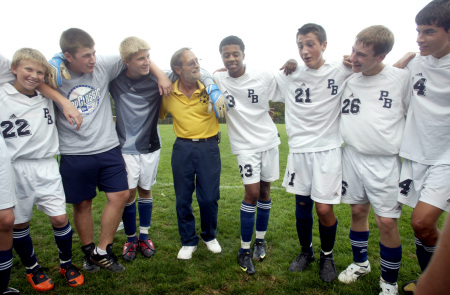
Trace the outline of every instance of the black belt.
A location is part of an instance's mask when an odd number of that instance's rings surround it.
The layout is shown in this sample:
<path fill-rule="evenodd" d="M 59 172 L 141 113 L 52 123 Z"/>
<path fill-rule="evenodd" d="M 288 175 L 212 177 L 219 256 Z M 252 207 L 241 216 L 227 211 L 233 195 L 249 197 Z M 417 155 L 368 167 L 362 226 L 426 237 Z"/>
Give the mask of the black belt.
<path fill-rule="evenodd" d="M 177 137 L 177 139 L 185 141 L 199 142 L 203 142 L 213 140 L 217 141 L 218 140 L 218 136 L 216 135 L 208 138 L 195 139 L 185 138 Z"/>

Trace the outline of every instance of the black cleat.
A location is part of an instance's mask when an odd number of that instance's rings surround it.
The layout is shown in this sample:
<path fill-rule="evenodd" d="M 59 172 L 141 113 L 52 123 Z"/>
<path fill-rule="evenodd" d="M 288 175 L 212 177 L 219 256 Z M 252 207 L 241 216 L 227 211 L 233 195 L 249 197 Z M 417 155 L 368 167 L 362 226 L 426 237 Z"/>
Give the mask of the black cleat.
<path fill-rule="evenodd" d="M 415 291 L 417 286 L 417 279 L 405 283 L 402 287 L 404 293 L 407 294 L 414 294 Z"/>
<path fill-rule="evenodd" d="M 311 255 L 307 254 L 308 253 L 301 252 L 294 260 L 290 265 L 289 267 L 289 271 L 294 272 L 300 272 L 304 271 L 311 262 L 315 261 L 315 257 L 313 252 Z"/>
<path fill-rule="evenodd" d="M 265 258 L 266 254 L 266 246 L 264 241 L 255 241 L 254 245 L 253 258 L 253 259 L 261 261 Z"/>
<path fill-rule="evenodd" d="M 121 272 L 125 271 L 125 267 L 124 267 L 120 264 L 117 262 L 117 258 L 112 252 L 112 244 L 109 244 L 106 250 L 107 254 L 103 255 L 96 254 L 95 251 L 91 254 L 90 258 L 91 262 L 92 262 L 97 265 L 112 272 Z"/>
<path fill-rule="evenodd" d="M 245 252 L 241 253 L 238 253 L 237 259 L 238 261 L 238 263 L 242 271 L 246 272 L 247 274 L 251 275 L 255 274 L 255 270 L 253 264 L 252 265 L 252 260 L 250 256 L 250 252 Z"/>
<path fill-rule="evenodd" d="M 1 293 L 3 294 L 20 294 L 20 292 L 16 289 L 11 287 L 7 287 L 7 289 L 6 290 Z"/>
<path fill-rule="evenodd" d="M 83 261 L 83 269 L 88 272 L 93 273 L 97 272 L 100 268 L 100 267 L 91 262 L 90 257 L 95 248 L 95 244 L 93 243 L 91 243 L 87 245 L 81 247 L 82 252 L 85 254 Z"/>
<path fill-rule="evenodd" d="M 320 258 L 320 269 L 319 274 L 321 279 L 325 282 L 330 282 L 337 278 L 337 272 L 332 254 L 328 255 L 324 255 L 321 251 Z"/>

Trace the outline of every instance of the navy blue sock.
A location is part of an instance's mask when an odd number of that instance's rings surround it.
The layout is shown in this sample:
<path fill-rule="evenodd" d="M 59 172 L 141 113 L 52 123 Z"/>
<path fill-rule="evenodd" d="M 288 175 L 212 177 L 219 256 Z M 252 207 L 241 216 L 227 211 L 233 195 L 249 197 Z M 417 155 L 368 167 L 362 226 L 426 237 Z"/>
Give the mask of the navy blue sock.
<path fill-rule="evenodd" d="M 435 250 L 436 246 L 424 246 L 417 237 L 415 237 L 416 249 L 416 254 L 418 259 L 419 265 L 422 271 L 423 272 L 426 268 Z"/>
<path fill-rule="evenodd" d="M 29 227 L 23 229 L 13 229 L 13 246 L 15 250 L 19 256 L 23 265 L 28 268 L 33 267 L 37 263 L 37 259 L 34 253 L 33 245 L 32 240 L 29 233 Z"/>
<path fill-rule="evenodd" d="M 140 240 L 148 240 L 148 231 L 151 225 L 151 220 L 153 205 L 153 200 L 152 198 L 148 199 L 138 198 L 139 223 L 140 230 L 139 237 Z"/>
<path fill-rule="evenodd" d="M 335 242 L 336 238 L 337 226 L 338 222 L 336 219 L 336 222 L 333 226 L 329 227 L 323 226 L 319 219 L 319 231 L 321 242 L 321 247 L 323 252 L 325 253 L 332 252 Z"/>
<path fill-rule="evenodd" d="M 241 229 L 241 248 L 246 249 L 250 249 L 250 244 L 252 239 L 255 220 L 255 213 L 256 205 L 247 204 L 243 201 L 241 205 L 240 213 Z"/>
<path fill-rule="evenodd" d="M 351 230 L 349 236 L 353 254 L 353 259 L 355 263 L 360 263 L 364 262 L 368 260 L 368 256 L 367 251 L 369 235 L 370 231 L 365 231 L 359 232 Z"/>
<path fill-rule="evenodd" d="M 256 237 L 255 241 L 264 241 L 264 237 L 268 227 L 270 213 L 271 207 L 271 200 L 267 201 L 263 201 L 259 200 L 257 203 L 256 224 Z"/>
<path fill-rule="evenodd" d="M 3 293 L 7 288 L 9 283 L 10 275 L 13 260 L 13 256 L 12 247 L 11 249 L 4 251 L 0 251 L 0 294 L 4 294 Z"/>
<path fill-rule="evenodd" d="M 59 256 L 61 264 L 61 268 L 72 263 L 71 261 L 72 255 L 72 241 L 73 231 L 71 227 L 70 222 L 69 221 L 65 227 L 59 228 L 53 227 L 54 234 L 55 240 L 59 251 Z"/>
<path fill-rule="evenodd" d="M 125 233 L 127 236 L 127 240 L 128 242 L 132 242 L 136 241 L 136 211 L 137 213 L 135 201 L 134 199 L 131 203 L 126 204 L 125 208 L 124 209 L 122 217 L 124 228 Z"/>
<path fill-rule="evenodd" d="M 311 196 L 306 196 L 296 195 L 296 227 L 299 240 L 301 247 L 301 252 L 311 255 L 313 254 L 312 243 L 312 235 L 313 219 L 312 210 L 314 203 L 310 197 Z"/>
<path fill-rule="evenodd" d="M 398 278 L 402 255 L 402 247 L 400 246 L 396 248 L 389 248 L 380 243 L 380 254 L 381 276 L 384 281 L 391 283 L 396 283 Z"/>

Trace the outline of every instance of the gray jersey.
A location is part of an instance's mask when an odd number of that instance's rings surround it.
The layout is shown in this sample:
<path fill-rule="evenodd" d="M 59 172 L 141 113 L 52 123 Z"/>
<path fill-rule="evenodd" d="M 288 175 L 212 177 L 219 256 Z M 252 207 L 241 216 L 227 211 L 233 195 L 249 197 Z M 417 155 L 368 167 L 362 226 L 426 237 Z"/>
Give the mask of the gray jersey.
<path fill-rule="evenodd" d="M 64 116 L 60 105 L 57 105 L 57 109 L 56 114 L 60 145 L 60 153 L 67 155 L 87 155 L 101 153 L 109 150 L 119 145 L 119 141 L 115 130 L 108 87 L 109 82 L 116 78 L 125 67 L 119 56 L 97 56 L 97 61 L 93 73 L 87 74 L 78 74 L 69 70 L 71 76 L 71 80 L 63 80 L 63 86 L 58 89 L 60 93 L 71 101 L 81 113 L 83 117 L 83 123 L 79 131 L 70 125 Z"/>

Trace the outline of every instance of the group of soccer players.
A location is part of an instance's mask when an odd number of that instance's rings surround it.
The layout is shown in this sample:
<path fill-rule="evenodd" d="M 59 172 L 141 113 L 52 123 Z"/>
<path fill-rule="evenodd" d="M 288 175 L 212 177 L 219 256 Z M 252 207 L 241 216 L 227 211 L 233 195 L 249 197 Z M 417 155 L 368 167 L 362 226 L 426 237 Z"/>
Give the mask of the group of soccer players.
<path fill-rule="evenodd" d="M 347 284 L 372 271 L 367 254 L 369 234 L 368 215 L 372 206 L 380 233 L 381 294 L 398 294 L 397 280 L 402 254 L 397 222 L 403 203 L 414 208 L 411 219 L 416 238 L 416 254 L 423 272 L 435 251 L 439 236 L 437 222 L 442 213 L 449 210 L 450 142 L 449 99 L 450 87 L 450 0 L 433 0 L 416 17 L 420 55 L 409 54 L 398 63 L 399 69 L 382 63 L 394 44 L 393 34 L 385 26 L 371 26 L 361 31 L 356 37 L 351 56 L 343 62 L 328 62 L 322 57 L 327 45 L 326 31 L 318 24 L 306 24 L 298 30 L 296 40 L 300 56 L 304 63 L 291 71 L 292 63 L 277 73 L 253 70 L 244 65 L 245 43 L 235 35 L 224 38 L 218 48 L 226 70 L 212 76 L 202 70 L 191 50 L 184 48 L 174 55 L 173 73 L 162 72 L 150 59 L 148 43 L 133 36 L 121 42 L 120 57 L 96 57 L 93 38 L 83 30 L 71 28 L 63 32 L 60 41 L 62 53 L 55 55 L 49 64 L 38 50 L 26 48 L 17 51 L 11 62 L 0 56 L 0 117 L 2 136 L 0 143 L 2 201 L 0 205 L 0 291 L 5 295 L 19 292 L 8 286 L 13 246 L 26 269 L 28 283 L 38 291 L 48 291 L 55 286 L 37 261 L 29 231 L 34 204 L 50 217 L 60 258 L 60 272 L 72 287 L 83 285 L 84 277 L 72 263 L 72 229 L 66 214 L 66 202 L 73 204 L 75 226 L 85 255 L 83 269 L 91 273 L 103 268 L 117 273 L 125 270 L 113 253 L 112 240 L 122 218 L 127 238 L 121 254 L 125 261 L 136 259 L 138 249 L 147 259 L 156 253 L 149 235 L 153 205 L 151 187 L 155 183 L 161 146 L 157 124 L 164 99 L 180 100 L 194 115 L 199 112 L 216 126 L 218 117 L 226 117 L 232 152 L 236 155 L 246 194 L 240 207 L 241 245 L 236 258 L 239 266 L 246 274 L 256 274 L 252 259 L 263 260 L 266 256 L 265 234 L 268 228 L 271 205 L 270 184 L 279 178 L 278 132 L 269 114 L 269 100 L 285 102 L 289 153 L 282 186 L 295 195 L 296 225 L 301 251 L 288 267 L 291 272 L 303 272 L 315 259 L 312 242 L 313 206 L 318 216 L 321 245 L 319 278 L 328 283 L 336 279 Z M 332 206 L 341 202 L 351 205 L 350 240 L 354 262 L 338 275 L 334 262 L 333 253 L 338 221 Z M 192 219 L 191 197 L 178 193 L 184 189 L 175 184 L 179 228 L 182 245 L 177 259 L 190 259 L 197 246 L 198 238 L 194 233 L 187 235 L 184 228 Z M 202 239 L 213 254 L 222 251 L 216 236 L 217 217 L 216 213 L 202 217 Z M 107 203 L 103 211 L 99 244 L 94 244 L 94 224 L 91 210 L 97 187 L 106 193 Z M 217 136 L 181 136 L 177 132 L 180 147 L 210 149 Z M 110 92 L 115 101 L 117 121 L 114 125 L 109 97 Z M 219 167 L 219 172 L 208 175 L 217 179 L 220 174 L 220 155 L 217 162 L 210 162 L 209 166 Z M 216 206 L 219 196 L 214 195 L 203 206 Z M 193 91 L 184 91 L 182 81 L 192 81 Z M 416 280 L 404 285 L 404 291 L 414 291 L 416 284 Z M 211 192 L 218 191 L 219 180 L 207 184 Z M 202 89 L 215 112 L 202 99 Z M 43 79 L 54 84 L 58 92 L 47 86 Z M 250 250 L 255 226 L 256 232 L 252 255 Z M 60 168 L 53 158 L 61 153 Z M 182 217 L 180 203 L 188 209 Z M 136 221 L 137 210 L 139 214 L 139 236 Z M 218 154 L 217 141 L 211 154 Z M 197 191 L 206 184 L 197 182 Z M 138 192 L 138 211 L 134 202 Z"/>

